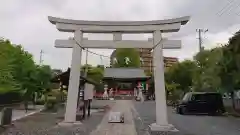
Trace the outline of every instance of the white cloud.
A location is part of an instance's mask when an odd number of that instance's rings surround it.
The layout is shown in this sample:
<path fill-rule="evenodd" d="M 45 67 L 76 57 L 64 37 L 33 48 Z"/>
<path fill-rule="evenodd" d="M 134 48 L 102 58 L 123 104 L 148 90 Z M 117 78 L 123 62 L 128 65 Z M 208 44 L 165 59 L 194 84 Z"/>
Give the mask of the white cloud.
<path fill-rule="evenodd" d="M 148 20 L 174 18 L 187 15 L 191 15 L 191 19 L 189 23 L 181 29 L 180 33 L 172 34 L 165 34 L 173 38 L 182 39 L 183 47 L 181 50 L 168 50 L 164 51 L 164 55 L 169 56 L 175 56 L 181 59 L 190 58 L 198 51 L 198 45 L 195 32 L 195 28 L 208 28 L 209 30 L 208 34 L 206 35 L 207 39 L 204 44 L 206 46 L 213 47 L 215 43 L 224 42 L 236 31 L 240 28 L 239 24 L 240 18 L 238 15 L 240 11 L 237 7 L 240 2 L 236 0 L 225 9 L 222 15 L 217 14 L 224 8 L 227 3 L 225 0 L 200 0 L 202 1 L 184 0 L 179 1 L 159 0 L 87 0 L 89 1 L 81 0 L 23 0 L 8 0 L 1 3 L 0 8 L 0 14 L 1 18 L 0 25 L 0 36 L 10 39 L 14 43 L 23 45 L 26 50 L 33 54 L 36 62 L 38 63 L 41 48 L 45 52 L 43 56 L 45 64 L 49 64 L 54 68 L 60 68 L 65 69 L 70 66 L 71 60 L 71 49 L 56 49 L 53 44 L 55 39 L 67 38 L 73 35 L 69 33 L 61 33 L 47 20 L 47 16 L 53 16 L 73 19 L 90 20 Z M 99 64 L 109 64 L 108 58 L 105 58 L 101 61 L 99 57 L 89 53 L 89 63 L 94 65 Z M 125 35 L 123 39 L 147 39 L 149 35 L 139 35 L 129 36 Z M 90 39 L 111 39 L 111 36 L 88 35 Z M 110 50 L 91 50 L 95 52 L 106 55 L 110 55 L 112 51 Z M 83 58 L 82 63 L 85 63 L 85 53 L 83 53 Z"/>

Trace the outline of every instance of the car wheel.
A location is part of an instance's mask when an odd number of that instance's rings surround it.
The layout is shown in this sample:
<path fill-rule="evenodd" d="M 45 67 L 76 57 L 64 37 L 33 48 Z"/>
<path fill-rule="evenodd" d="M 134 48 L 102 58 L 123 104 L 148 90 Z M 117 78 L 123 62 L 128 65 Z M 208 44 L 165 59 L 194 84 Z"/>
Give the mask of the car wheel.
<path fill-rule="evenodd" d="M 217 111 L 213 112 L 215 111 L 211 112 L 209 112 L 208 115 L 211 116 L 216 116 L 217 115 Z"/>
<path fill-rule="evenodd" d="M 187 111 L 186 107 L 182 107 L 180 110 L 180 114 L 184 115 L 185 113 L 186 115 Z"/>
<path fill-rule="evenodd" d="M 216 115 L 220 116 L 223 115 L 224 112 L 220 109 L 216 111 Z"/>
<path fill-rule="evenodd" d="M 178 113 L 176 114 L 181 114 L 181 108 L 177 107 L 176 111 Z"/>

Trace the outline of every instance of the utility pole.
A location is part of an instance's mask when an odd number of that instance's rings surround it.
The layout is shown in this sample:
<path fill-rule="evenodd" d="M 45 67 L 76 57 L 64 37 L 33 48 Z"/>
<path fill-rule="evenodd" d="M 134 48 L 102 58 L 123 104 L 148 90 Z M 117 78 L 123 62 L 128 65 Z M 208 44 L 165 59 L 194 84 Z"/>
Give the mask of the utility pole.
<path fill-rule="evenodd" d="M 201 51 L 203 47 L 202 44 L 203 42 L 202 37 L 202 33 L 205 33 L 209 30 L 207 29 L 196 29 L 196 31 L 198 34 L 198 38 L 197 38 L 199 41 L 199 53 Z"/>
<path fill-rule="evenodd" d="M 100 56 L 101 64 L 102 66 L 103 64 L 103 60 L 102 56 Z"/>
<path fill-rule="evenodd" d="M 43 59 L 42 61 L 43 51 L 41 48 L 40 55 L 40 59 L 39 64 L 42 65 Z"/>

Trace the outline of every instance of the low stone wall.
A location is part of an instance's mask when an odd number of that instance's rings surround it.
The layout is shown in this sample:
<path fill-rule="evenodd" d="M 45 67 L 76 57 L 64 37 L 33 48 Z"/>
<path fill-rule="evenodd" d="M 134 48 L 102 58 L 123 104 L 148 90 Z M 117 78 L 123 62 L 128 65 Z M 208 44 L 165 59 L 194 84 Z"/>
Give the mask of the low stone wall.
<path fill-rule="evenodd" d="M 16 92 L 10 92 L 8 93 L 0 94 L 0 106 L 6 105 L 9 104 L 13 104 L 21 102 L 22 100 L 21 94 Z"/>
<path fill-rule="evenodd" d="M 114 105 L 116 101 L 112 100 L 95 100 L 95 98 L 92 102 L 91 107 L 93 109 L 103 109 L 107 106 L 113 106 Z"/>
<path fill-rule="evenodd" d="M 225 107 L 229 107 L 233 108 L 232 99 L 223 99 L 223 102 Z M 236 99 L 235 101 L 235 105 L 236 111 L 240 113 L 240 99 Z"/>
<path fill-rule="evenodd" d="M 0 112 L 3 108 L 7 107 L 14 108 L 19 108 L 21 105 L 21 103 L 16 103 L 12 104 L 4 104 L 0 105 Z"/>

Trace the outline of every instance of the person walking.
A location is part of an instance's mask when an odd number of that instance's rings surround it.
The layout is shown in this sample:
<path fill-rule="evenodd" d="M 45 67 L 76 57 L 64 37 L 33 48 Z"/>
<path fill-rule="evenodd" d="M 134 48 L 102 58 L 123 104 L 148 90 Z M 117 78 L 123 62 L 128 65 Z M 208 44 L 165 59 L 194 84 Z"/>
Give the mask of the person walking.
<path fill-rule="evenodd" d="M 25 113 L 29 112 L 28 111 L 28 100 L 24 100 L 24 103 Z"/>

